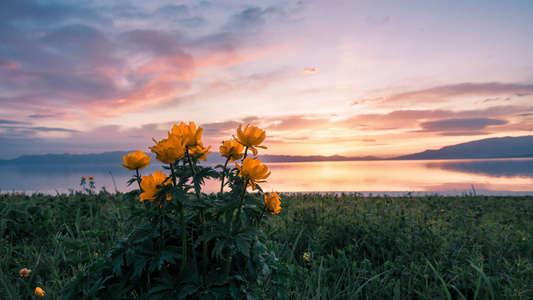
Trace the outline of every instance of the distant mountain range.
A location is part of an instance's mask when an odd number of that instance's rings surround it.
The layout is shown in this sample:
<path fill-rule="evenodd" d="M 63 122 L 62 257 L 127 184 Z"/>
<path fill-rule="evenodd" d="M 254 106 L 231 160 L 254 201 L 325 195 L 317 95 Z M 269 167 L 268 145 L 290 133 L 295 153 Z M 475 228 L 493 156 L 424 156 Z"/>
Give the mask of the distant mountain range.
<path fill-rule="evenodd" d="M 398 160 L 419 159 L 417 160 L 430 159 L 467 159 L 490 158 L 508 158 L 529 157 L 533 157 L 533 136 L 523 136 L 519 137 L 511 137 L 493 138 L 485 139 L 463 143 L 451 146 L 447 146 L 437 150 L 427 150 L 423 152 L 393 158 Z"/>
<path fill-rule="evenodd" d="M 519 137 L 508 137 L 484 139 L 445 147 L 437 150 L 428 150 L 418 153 L 390 158 L 388 160 L 459 159 L 494 158 L 506 158 L 533 157 L 533 136 L 523 136 Z M 23 155 L 16 159 L 6 160 L 0 160 L 0 165 L 74 164 L 119 164 L 123 162 L 121 157 L 133 151 L 116 151 L 97 154 L 67 154 Z M 330 156 L 301 156 L 279 155 L 260 155 L 259 158 L 264 162 L 303 162 L 326 161 L 356 161 L 385 160 L 382 158 L 371 156 L 360 157 Z M 208 158 L 207 163 L 218 163 L 223 164 L 226 160 L 217 152 L 213 152 Z M 158 163 L 152 153 L 147 153 L 153 156 L 152 162 Z"/>

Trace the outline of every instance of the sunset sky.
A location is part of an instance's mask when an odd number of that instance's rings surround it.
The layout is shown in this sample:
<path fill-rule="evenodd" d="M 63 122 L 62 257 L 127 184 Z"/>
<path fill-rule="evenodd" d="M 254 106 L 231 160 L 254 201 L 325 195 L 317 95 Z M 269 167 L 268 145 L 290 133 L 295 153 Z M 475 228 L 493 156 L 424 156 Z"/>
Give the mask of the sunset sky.
<path fill-rule="evenodd" d="M 203 141 L 217 151 L 221 141 L 232 138 L 239 124 L 251 124 L 266 130 L 265 149 L 260 154 L 374 156 L 391 157 L 484 138 L 533 135 L 533 1 L 498 0 L 476 1 L 413 0 L 405 1 L 223 1 L 5 0 L 0 3 L 0 159 L 11 159 L 25 154 L 70 153 L 77 154 L 139 149 L 147 152 L 153 141 L 163 139 L 174 123 L 193 121 L 204 128 Z"/>

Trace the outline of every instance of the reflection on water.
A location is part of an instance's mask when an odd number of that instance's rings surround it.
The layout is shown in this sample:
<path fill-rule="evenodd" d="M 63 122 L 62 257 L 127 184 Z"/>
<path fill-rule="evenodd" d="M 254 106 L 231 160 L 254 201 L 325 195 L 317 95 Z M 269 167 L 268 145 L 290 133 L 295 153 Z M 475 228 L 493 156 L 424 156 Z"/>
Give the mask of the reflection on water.
<path fill-rule="evenodd" d="M 499 159 L 497 160 L 459 160 L 383 161 L 325 162 L 275 163 L 267 164 L 272 173 L 267 183 L 261 185 L 265 191 L 292 192 L 350 192 L 400 194 L 411 192 L 449 194 L 461 194 L 473 192 L 473 186 L 477 194 L 491 194 L 506 195 L 533 194 L 533 159 Z M 2 192 L 23 191 L 27 193 L 40 192 L 52 194 L 81 189 L 79 185 L 81 176 L 94 176 L 97 191 L 104 187 L 109 191 L 115 191 L 114 177 L 117 190 L 124 192 L 133 189 L 126 184 L 133 173 L 118 165 L 113 166 L 103 165 L 79 165 L 58 167 L 0 166 L 0 187 Z M 206 193 L 219 191 L 219 181 L 210 181 L 203 189 Z M 156 165 L 152 165 L 140 171 L 143 175 L 150 174 L 162 167 Z"/>
<path fill-rule="evenodd" d="M 428 167 L 433 168 L 442 168 L 448 170 L 478 174 L 482 174 L 493 177 L 533 177 L 533 159 L 495 159 L 491 160 L 462 160 L 442 161 L 434 163 L 427 163 Z"/>

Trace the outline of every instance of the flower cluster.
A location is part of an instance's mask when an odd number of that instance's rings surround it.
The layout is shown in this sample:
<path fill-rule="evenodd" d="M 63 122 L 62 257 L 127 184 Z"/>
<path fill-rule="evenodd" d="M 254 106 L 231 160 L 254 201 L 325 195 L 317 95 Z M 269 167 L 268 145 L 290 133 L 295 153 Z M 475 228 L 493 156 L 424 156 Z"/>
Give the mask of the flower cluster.
<path fill-rule="evenodd" d="M 264 183 L 271 173 L 266 165 L 262 164 L 260 159 L 245 157 L 249 148 L 254 156 L 258 154 L 257 148 L 267 149 L 262 144 L 266 136 L 266 132 L 255 126 L 246 125 L 244 129 L 239 125 L 236 138 L 223 141 L 219 149 L 221 156 L 226 158 L 230 162 L 236 162 L 235 166 L 238 171 L 238 176 L 245 179 L 246 187 L 250 187 L 256 191 L 258 183 Z M 205 147 L 201 141 L 203 129 L 192 122 L 188 124 L 183 122 L 175 124 L 167 134 L 167 138 L 160 141 L 153 140 L 156 144 L 149 148 L 159 162 L 171 165 L 190 155 L 199 160 L 205 161 L 210 153 L 211 146 Z M 160 171 L 156 171 L 155 173 L 139 178 L 139 185 L 142 191 L 140 195 L 140 201 L 148 200 L 152 202 L 163 185 L 170 185 L 173 181 Z M 150 164 L 151 157 L 141 151 L 137 150 L 124 156 L 122 166 L 130 170 L 138 171 L 146 167 Z M 265 201 L 266 205 L 272 213 L 279 213 L 280 209 L 279 202 L 280 197 L 276 193 L 272 193 L 268 198 L 270 202 L 266 202 L 267 197 L 265 194 Z M 236 161 L 243 159 L 240 165 Z M 167 195 L 167 201 L 173 198 Z M 224 180 L 220 186 L 224 187 Z"/>
<path fill-rule="evenodd" d="M 258 149 L 267 149 L 262 144 L 266 137 L 265 131 L 255 126 L 239 126 L 232 139 L 222 141 L 218 151 L 225 160 L 225 165 L 203 166 L 201 162 L 207 160 L 211 148 L 202 141 L 203 129 L 192 122 L 172 125 L 162 140 L 153 139 L 155 144 L 149 147 L 155 159 L 163 164 L 161 169 L 143 176 L 138 172 L 151 164 L 151 156 L 139 149 L 124 156 L 122 166 L 135 173 L 127 183 L 137 182 L 139 188 L 125 194 L 125 198 L 140 206 L 131 217 L 138 225 L 133 234 L 100 259 L 96 252 L 92 257 L 96 262 L 87 283 L 88 288 L 95 291 L 95 298 L 131 299 L 136 298 L 150 299 L 154 297 L 164 299 L 245 298 L 269 299 L 283 289 L 282 284 L 271 282 L 270 278 L 278 278 L 277 271 L 280 264 L 267 248 L 260 226 L 263 216 L 281 213 L 281 201 L 278 193 L 264 193 L 259 184 L 265 183 L 271 173 L 266 165 L 257 157 Z M 216 180 L 220 180 L 220 193 L 207 194 L 201 190 L 208 180 L 210 185 Z M 77 287 L 68 287 L 76 291 L 68 295 L 76 299 L 83 299 L 86 294 Z M 190 287 L 190 278 L 198 278 L 203 284 L 188 292 L 182 292 Z M 167 282 L 172 279 L 170 288 L 161 289 L 161 283 Z M 41 297 L 45 292 L 39 289 L 34 292 Z M 106 278 L 104 284 L 100 278 Z"/>

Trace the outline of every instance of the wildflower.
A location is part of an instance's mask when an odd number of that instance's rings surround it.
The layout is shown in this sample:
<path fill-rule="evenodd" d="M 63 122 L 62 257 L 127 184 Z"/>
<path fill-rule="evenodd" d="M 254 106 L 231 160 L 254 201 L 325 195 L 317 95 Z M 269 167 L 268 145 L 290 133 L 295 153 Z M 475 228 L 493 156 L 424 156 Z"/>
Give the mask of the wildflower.
<path fill-rule="evenodd" d="M 195 156 L 199 156 L 198 160 L 206 161 L 206 156 L 212 152 L 208 151 L 211 149 L 211 145 L 207 148 L 204 147 L 202 142 L 198 140 L 198 144 L 190 149 L 190 153 Z"/>
<path fill-rule="evenodd" d="M 153 153 L 156 153 L 156 159 L 162 163 L 171 164 L 175 162 L 176 160 L 180 160 L 185 154 L 187 142 L 186 138 L 185 140 L 180 138 L 176 135 L 168 133 L 168 139 L 164 139 L 159 142 L 155 141 L 156 145 L 150 148 Z"/>
<path fill-rule="evenodd" d="M 93 258 L 96 259 L 98 258 L 98 253 L 94 253 Z"/>
<path fill-rule="evenodd" d="M 231 162 L 235 161 L 242 158 L 244 154 L 241 152 L 244 150 L 244 146 L 238 142 L 234 139 L 227 141 L 223 141 L 222 144 L 219 149 L 221 156 L 226 157 Z"/>
<path fill-rule="evenodd" d="M 304 252 L 303 255 L 303 259 L 307 261 L 310 261 L 311 255 L 312 254 L 308 252 Z"/>
<path fill-rule="evenodd" d="M 31 271 L 31 270 L 26 269 L 28 268 L 24 268 L 19 270 L 19 274 L 22 278 L 22 276 L 27 277 L 30 275 Z"/>
<path fill-rule="evenodd" d="M 199 127 L 197 128 L 194 122 L 189 122 L 189 125 L 186 125 L 183 121 L 178 125 L 174 125 L 172 129 L 172 134 L 182 138 L 183 140 L 187 140 L 187 146 L 191 148 L 192 147 L 196 147 L 199 143 L 202 136 L 203 128 Z"/>
<path fill-rule="evenodd" d="M 260 162 L 262 161 L 258 159 L 251 158 L 247 158 L 243 160 L 242 168 L 237 163 L 235 164 L 239 172 L 239 176 L 247 178 L 249 180 L 248 185 L 252 187 L 254 191 L 256 188 L 256 183 L 266 182 L 266 180 L 269 176 L 271 172 L 268 172 L 268 167 Z"/>
<path fill-rule="evenodd" d="M 277 214 L 279 213 L 281 209 L 280 204 L 281 204 L 280 200 L 280 196 L 275 192 L 274 192 L 267 196 L 265 193 L 264 198 L 265 204 L 266 204 L 268 208 L 271 212 L 271 214 Z"/>
<path fill-rule="evenodd" d="M 89 180 L 93 180 L 95 178 L 93 176 L 89 176 Z"/>
<path fill-rule="evenodd" d="M 39 287 L 36 287 L 35 291 L 35 295 L 42 297 L 44 297 L 45 293 L 45 291 Z"/>
<path fill-rule="evenodd" d="M 256 147 L 264 149 L 268 149 L 263 146 L 259 146 L 264 140 L 266 136 L 265 131 L 258 128 L 259 127 L 247 125 L 243 130 L 241 129 L 242 125 L 239 125 L 239 127 L 237 130 L 237 142 L 245 146 L 249 147 L 252 151 L 254 155 L 257 155 L 257 151 Z"/>
<path fill-rule="evenodd" d="M 152 203 L 155 198 L 155 196 L 160 189 L 160 187 L 163 183 L 166 184 L 170 184 L 170 180 L 164 183 L 167 177 L 161 170 L 157 170 L 159 171 L 155 171 L 153 175 L 152 174 L 145 176 L 143 176 L 140 185 L 143 191 L 143 192 L 140 196 L 140 201 L 148 200 Z M 167 195 L 167 200 L 171 200 L 170 195 Z"/>
<path fill-rule="evenodd" d="M 82 176 L 81 179 L 83 181 L 87 180 L 86 179 L 86 177 Z"/>
<path fill-rule="evenodd" d="M 138 170 L 142 169 L 146 167 L 150 164 L 151 157 L 140 150 L 136 150 L 138 151 L 132 152 L 124 156 L 123 157 L 124 164 L 120 164 L 124 167 L 130 170 Z"/>

